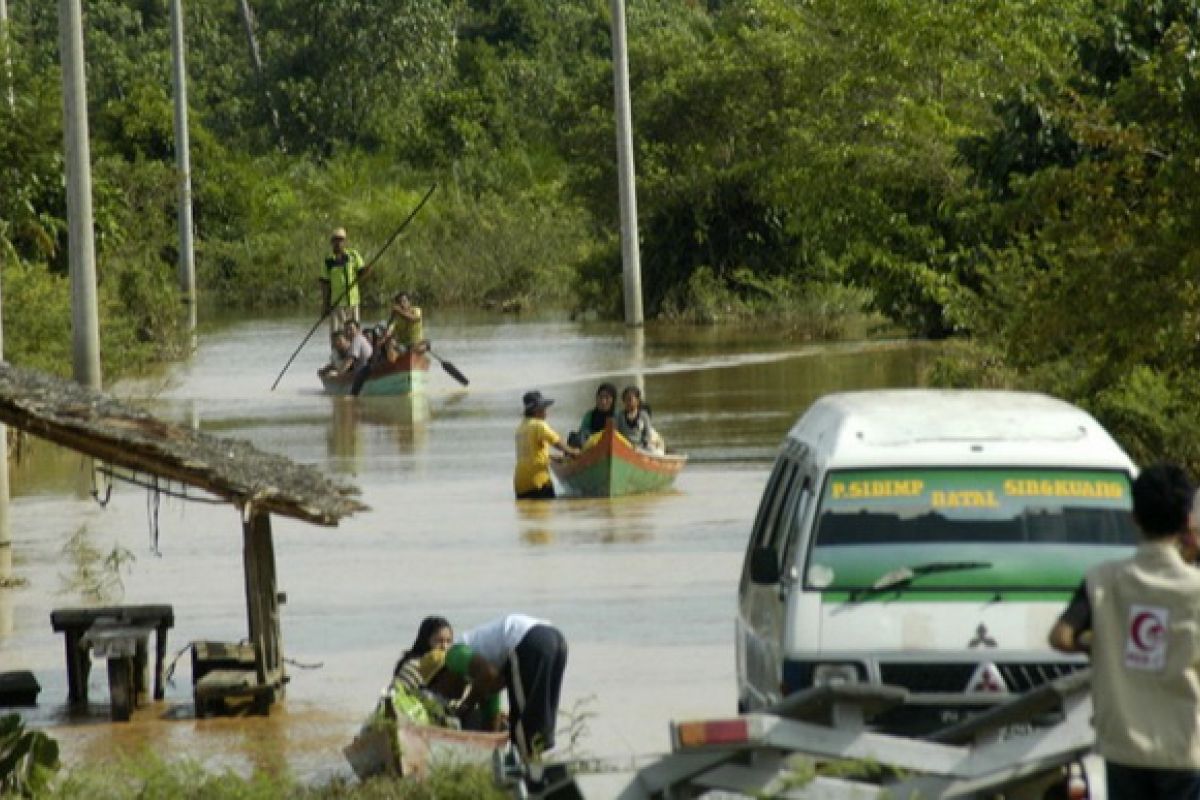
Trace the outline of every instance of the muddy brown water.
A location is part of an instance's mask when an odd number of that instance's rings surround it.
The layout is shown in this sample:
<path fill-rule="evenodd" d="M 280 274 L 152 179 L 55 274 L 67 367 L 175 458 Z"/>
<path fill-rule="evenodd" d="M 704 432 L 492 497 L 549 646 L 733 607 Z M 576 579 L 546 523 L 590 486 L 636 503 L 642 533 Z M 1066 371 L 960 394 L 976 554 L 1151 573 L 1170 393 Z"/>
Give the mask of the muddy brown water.
<path fill-rule="evenodd" d="M 89 604 L 87 591 L 108 590 L 113 603 L 171 603 L 176 616 L 167 659 L 192 640 L 236 641 L 247 635 L 239 523 L 233 507 L 173 499 L 118 482 L 104 507 L 91 497 L 80 457 L 50 445 L 33 446 L 12 473 L 14 570 L 24 585 L 0 592 L 0 670 L 32 669 L 42 687 L 38 706 L 19 710 L 28 723 L 57 737 L 68 765 L 149 747 L 166 756 L 187 755 L 218 768 L 288 770 L 308 782 L 350 772 L 340 752 L 370 709 L 422 616 L 442 613 L 461 630 L 513 609 L 549 618 L 563 630 L 571 646 L 560 717 L 560 753 L 618 761 L 667 750 L 668 720 L 730 714 L 735 708 L 733 625 L 736 589 L 746 538 L 770 462 L 783 435 L 812 399 L 828 391 L 918 384 L 936 350 L 905 341 L 801 345 L 768 332 L 649 328 L 642 335 L 611 325 L 432 315 L 435 350 L 472 379 L 464 391 L 434 363 L 425 403 L 403 404 L 385 398 L 335 399 L 320 395 L 314 372 L 325 356 L 316 336 L 273 392 L 270 384 L 312 320 L 298 317 L 214 325 L 201 332 L 197 354 L 159 379 L 116 387 L 121 396 L 141 398 L 158 414 L 310 463 L 359 486 L 370 510 L 329 529 L 275 517 L 274 527 L 280 589 L 288 595 L 281 622 L 291 684 L 269 717 L 194 719 L 189 657 L 179 658 L 164 702 L 137 709 L 130 724 L 109 723 L 104 664 L 93 665 L 87 711 L 69 712 L 62 637 L 50 630 L 51 609 Z M 673 492 L 620 499 L 517 503 L 511 498 L 512 438 L 524 390 L 538 388 L 556 400 L 548 420 L 562 434 L 576 426 L 600 381 L 641 382 L 668 446 L 691 456 Z M 100 558 L 117 548 L 132 554 L 115 576 Z"/>

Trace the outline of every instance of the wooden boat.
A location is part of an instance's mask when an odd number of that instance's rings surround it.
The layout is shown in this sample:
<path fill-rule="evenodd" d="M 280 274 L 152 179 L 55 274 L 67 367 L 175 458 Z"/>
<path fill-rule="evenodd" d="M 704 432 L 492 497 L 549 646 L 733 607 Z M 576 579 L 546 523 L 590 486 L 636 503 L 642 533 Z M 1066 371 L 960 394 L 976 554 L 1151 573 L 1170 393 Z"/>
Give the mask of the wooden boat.
<path fill-rule="evenodd" d="M 423 392 L 431 360 L 424 354 L 405 352 L 394 362 L 381 361 L 373 365 L 369 376 L 358 393 L 362 396 L 388 396 L 403 395 Z M 332 376 L 320 375 L 325 392 L 332 395 L 350 395 L 353 385 L 353 374 Z"/>
<path fill-rule="evenodd" d="M 616 434 L 613 421 L 609 420 L 598 441 L 584 449 L 578 457 L 551 462 L 552 471 L 564 487 L 576 493 L 591 497 L 610 497 L 655 491 L 669 487 L 686 462 L 688 456 L 674 454 L 656 455 L 639 450 L 631 445 L 625 438 Z"/>
<path fill-rule="evenodd" d="M 368 721 L 343 752 L 357 776 L 363 781 L 379 775 L 425 778 L 436 763 L 449 763 L 491 765 L 495 754 L 507 744 L 508 734 L 465 731 L 418 723 L 399 714 L 397 719 Z"/>

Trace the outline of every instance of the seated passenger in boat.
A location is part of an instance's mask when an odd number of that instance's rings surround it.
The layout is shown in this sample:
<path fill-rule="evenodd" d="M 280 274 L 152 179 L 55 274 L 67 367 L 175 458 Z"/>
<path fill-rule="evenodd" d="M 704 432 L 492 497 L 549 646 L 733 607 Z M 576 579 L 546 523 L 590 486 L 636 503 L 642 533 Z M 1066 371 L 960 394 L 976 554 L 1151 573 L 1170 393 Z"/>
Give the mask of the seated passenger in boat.
<path fill-rule="evenodd" d="M 399 678 L 406 669 L 414 669 L 417 662 L 427 653 L 433 650 L 447 650 L 453 642 L 453 628 L 448 620 L 440 616 L 428 616 L 420 623 L 417 633 L 410 647 L 401 655 L 394 669 L 394 677 Z M 408 678 L 412 683 L 412 674 Z"/>
<path fill-rule="evenodd" d="M 380 323 L 373 328 L 376 344 L 373 358 L 376 363 L 382 363 L 393 364 L 399 360 L 401 353 L 400 349 L 387 333 L 387 323 Z"/>
<path fill-rule="evenodd" d="M 401 291 L 393 298 L 392 312 L 386 335 L 400 350 L 422 353 L 429 347 L 423 336 L 423 321 L 421 308 L 414 306 L 407 292 Z"/>
<path fill-rule="evenodd" d="M 370 363 L 373 353 L 373 348 L 369 340 L 364 334 L 360 324 L 357 320 L 350 319 L 346 321 L 344 329 L 350 344 L 350 355 L 355 359 L 355 368 L 365 366 Z"/>
<path fill-rule="evenodd" d="M 454 632 L 449 620 L 439 616 L 431 616 L 424 619 L 412 644 L 399 659 L 394 670 L 393 693 L 400 691 L 422 698 L 434 724 L 476 731 L 495 730 L 495 720 L 485 723 L 480 709 L 468 710 L 462 707 L 469 696 L 469 684 L 454 673 L 442 669 L 446 652 L 453 642 Z"/>
<path fill-rule="evenodd" d="M 643 406 L 641 389 L 631 384 L 622 391 L 623 410 L 615 416 L 615 430 L 623 436 L 635 447 L 653 454 L 660 455 L 665 452 L 665 446 L 661 436 L 656 432 L 651 424 L 649 415 Z"/>
<path fill-rule="evenodd" d="M 317 373 L 323 377 L 331 377 L 348 373 L 354 369 L 354 359 L 350 352 L 350 341 L 343 330 L 339 330 L 332 335 L 331 340 L 333 351 L 333 355 L 330 362 L 321 368 Z"/>
<path fill-rule="evenodd" d="M 578 432 L 573 432 L 568 438 L 569 443 L 577 447 L 588 447 L 590 437 L 604 430 L 607 420 L 613 418 L 617 392 L 615 385 L 605 381 L 598 387 L 595 397 L 595 406 L 583 414 Z"/>

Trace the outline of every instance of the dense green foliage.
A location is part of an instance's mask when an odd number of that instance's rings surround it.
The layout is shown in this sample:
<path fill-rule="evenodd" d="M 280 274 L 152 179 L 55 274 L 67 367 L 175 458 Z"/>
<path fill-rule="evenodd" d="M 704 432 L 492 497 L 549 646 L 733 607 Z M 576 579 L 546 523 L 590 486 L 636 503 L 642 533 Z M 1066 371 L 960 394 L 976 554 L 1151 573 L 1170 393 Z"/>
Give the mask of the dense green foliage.
<path fill-rule="evenodd" d="M 969 4 L 876 0 L 626 0 L 643 281 L 648 314 L 684 321 L 788 320 L 810 335 L 838 335 L 838 318 L 869 308 L 916 334 L 968 338 L 937 373 L 948 384 L 1038 387 L 1082 403 L 1111 425 L 1141 460 L 1168 454 L 1200 467 L 1200 411 L 1191 410 L 1200 297 L 1197 290 L 1197 46 L 1200 0 L 989 0 Z M 344 224 L 369 259 L 432 182 L 441 189 L 363 287 L 371 304 L 400 287 L 415 288 L 423 302 L 517 309 L 552 304 L 604 315 L 620 314 L 621 284 L 609 6 L 604 0 L 327 0 L 251 0 L 262 69 L 254 69 L 238 0 L 186 3 L 197 262 L 203 302 L 230 307 L 317 303 L 316 271 L 331 227 Z M 169 353 L 180 327 L 175 285 L 175 197 L 167 4 L 157 0 L 92 0 L 85 4 L 98 249 L 106 357 L 138 361 Z M 0 252 L 4 259 L 8 350 L 19 360 L 64 368 L 67 303 L 56 8 L 50 3 L 12 4 L 12 110 L 0 100 Z"/>

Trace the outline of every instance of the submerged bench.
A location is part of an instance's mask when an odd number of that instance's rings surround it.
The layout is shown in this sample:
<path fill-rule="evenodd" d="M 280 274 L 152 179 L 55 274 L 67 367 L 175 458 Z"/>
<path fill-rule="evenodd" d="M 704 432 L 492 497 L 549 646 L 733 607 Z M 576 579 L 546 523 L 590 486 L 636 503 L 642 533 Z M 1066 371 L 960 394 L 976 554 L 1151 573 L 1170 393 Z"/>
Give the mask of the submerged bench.
<path fill-rule="evenodd" d="M 73 706 L 87 705 L 92 653 L 107 659 L 112 718 L 117 721 L 128 720 L 133 708 L 149 698 L 149 633 L 155 632 L 155 663 L 153 697 L 156 701 L 164 698 L 164 664 L 167 647 L 167 631 L 174 623 L 173 608 L 169 605 L 136 605 L 73 609 L 58 609 L 50 612 L 53 631 L 64 633 L 68 678 L 68 701 Z"/>
<path fill-rule="evenodd" d="M 231 643 L 195 640 L 192 644 L 192 672 L 195 715 L 198 719 L 213 715 L 244 712 L 267 715 L 276 695 L 276 688 L 263 679 L 259 671 L 255 648 L 249 642 Z"/>

